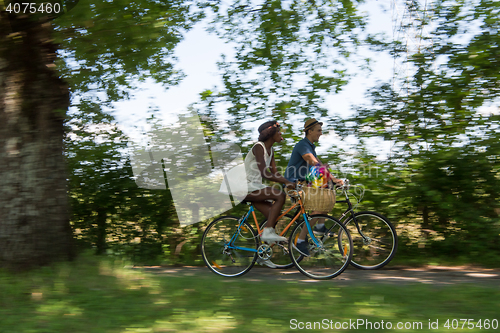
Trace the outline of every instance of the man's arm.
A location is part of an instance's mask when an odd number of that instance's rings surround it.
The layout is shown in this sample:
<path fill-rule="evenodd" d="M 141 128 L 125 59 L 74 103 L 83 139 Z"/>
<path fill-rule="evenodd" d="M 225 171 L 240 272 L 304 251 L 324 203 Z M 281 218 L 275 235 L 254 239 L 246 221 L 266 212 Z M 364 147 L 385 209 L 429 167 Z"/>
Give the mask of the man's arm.
<path fill-rule="evenodd" d="M 301 156 L 310 166 L 314 166 L 321 163 L 317 157 L 316 157 L 311 153 L 307 153 Z"/>
<path fill-rule="evenodd" d="M 318 164 L 322 164 L 320 160 L 311 153 L 307 153 L 307 154 L 302 155 L 302 157 L 309 165 L 314 166 Z M 330 179 L 335 183 L 339 185 L 343 185 L 343 181 L 334 177 L 330 173 Z"/>

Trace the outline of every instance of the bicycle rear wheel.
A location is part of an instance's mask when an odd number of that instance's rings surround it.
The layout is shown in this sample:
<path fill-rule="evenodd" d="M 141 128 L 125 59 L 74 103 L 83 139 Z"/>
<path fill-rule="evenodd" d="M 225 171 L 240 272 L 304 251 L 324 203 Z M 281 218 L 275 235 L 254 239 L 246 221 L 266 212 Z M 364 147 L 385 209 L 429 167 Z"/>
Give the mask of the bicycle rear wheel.
<path fill-rule="evenodd" d="M 346 228 L 339 221 L 332 217 L 327 215 L 312 215 L 309 220 L 316 219 L 322 220 L 329 229 L 323 236 L 315 236 L 321 245 L 316 246 L 308 234 L 309 250 L 309 256 L 303 256 L 295 247 L 298 237 L 303 227 L 307 226 L 303 220 L 292 232 L 289 242 L 289 246 L 290 256 L 293 262 L 300 272 L 309 277 L 315 279 L 329 279 L 340 275 L 349 265 L 352 254 L 352 240 Z"/>
<path fill-rule="evenodd" d="M 376 212 L 365 211 L 356 213 L 354 215 L 357 222 L 363 235 L 358 232 L 356 224 L 351 216 L 344 224 L 349 231 L 353 241 L 353 257 L 350 264 L 359 269 L 373 270 L 381 268 L 390 262 L 395 255 L 398 245 L 398 240 L 395 228 L 386 217 Z"/>
<path fill-rule="evenodd" d="M 288 245 L 280 243 L 271 245 L 272 251 L 272 257 L 268 260 L 274 264 L 276 269 L 287 269 L 293 267 L 294 265 L 290 257 Z M 292 214 L 288 214 L 283 217 L 279 219 L 275 227 L 275 232 L 281 236 L 281 233 L 288 225 L 294 217 Z M 297 225 L 301 219 L 300 216 L 282 235 L 287 238 L 289 238 L 295 225 Z M 267 219 L 260 226 L 261 230 L 267 225 Z"/>
<path fill-rule="evenodd" d="M 256 234 L 253 229 L 246 221 L 242 223 L 239 229 L 240 223 L 239 218 L 232 216 L 227 216 L 219 218 L 208 225 L 202 237 L 201 244 L 201 250 L 203 259 L 208 268 L 217 274 L 227 277 L 235 277 L 240 276 L 248 272 L 253 266 L 257 257 L 257 252 L 252 251 L 258 248 L 259 244 Z M 249 249 L 247 250 L 234 248 L 234 246 Z"/>

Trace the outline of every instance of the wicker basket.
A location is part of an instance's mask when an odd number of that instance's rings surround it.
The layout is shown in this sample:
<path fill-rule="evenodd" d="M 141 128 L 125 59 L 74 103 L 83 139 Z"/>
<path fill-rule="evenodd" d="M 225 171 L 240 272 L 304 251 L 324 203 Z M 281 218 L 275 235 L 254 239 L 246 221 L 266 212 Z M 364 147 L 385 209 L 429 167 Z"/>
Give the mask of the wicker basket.
<path fill-rule="evenodd" d="M 335 191 L 326 188 L 322 188 L 304 187 L 301 195 L 303 202 L 305 210 L 317 211 L 324 212 L 328 212 L 332 210 L 335 204 L 336 200 Z"/>

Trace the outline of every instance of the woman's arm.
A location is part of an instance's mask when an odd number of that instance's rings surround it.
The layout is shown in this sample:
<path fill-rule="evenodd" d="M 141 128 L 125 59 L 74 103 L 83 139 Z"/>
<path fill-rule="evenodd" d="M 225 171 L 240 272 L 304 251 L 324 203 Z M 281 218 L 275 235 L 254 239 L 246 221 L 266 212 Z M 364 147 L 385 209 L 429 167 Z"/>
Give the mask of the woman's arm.
<path fill-rule="evenodd" d="M 277 170 L 275 161 L 274 156 L 274 152 L 271 160 L 269 168 L 266 168 L 264 156 L 264 149 L 261 145 L 257 145 L 253 147 L 253 152 L 256 159 L 257 165 L 262 177 L 269 180 L 274 181 L 287 185 L 294 185 L 294 184 L 281 175 Z"/>
<path fill-rule="evenodd" d="M 292 182 L 288 180 L 277 171 L 277 169 L 274 156 L 274 151 L 272 157 L 270 164 L 270 168 L 271 174 L 273 174 L 277 180 L 276 181 L 284 184 L 287 186 L 295 186 L 295 183 Z"/>

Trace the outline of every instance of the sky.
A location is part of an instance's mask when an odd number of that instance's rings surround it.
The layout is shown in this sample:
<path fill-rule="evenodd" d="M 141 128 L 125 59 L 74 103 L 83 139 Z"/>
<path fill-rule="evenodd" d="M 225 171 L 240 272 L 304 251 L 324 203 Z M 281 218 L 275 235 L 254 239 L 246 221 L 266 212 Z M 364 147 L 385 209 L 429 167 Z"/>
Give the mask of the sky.
<path fill-rule="evenodd" d="M 114 115 L 120 128 L 133 140 L 140 140 L 141 135 L 147 128 L 146 119 L 149 115 L 148 108 L 156 108 L 160 111 L 156 113 L 167 123 L 176 117 L 172 116 L 186 111 L 189 105 L 199 101 L 199 93 L 207 89 L 223 85 L 218 73 L 216 63 L 223 53 L 230 56 L 234 53 L 233 48 L 218 37 L 205 31 L 207 22 L 202 25 L 198 25 L 186 34 L 185 38 L 177 47 L 175 54 L 178 59 L 178 66 L 186 76 L 179 85 L 166 89 L 159 84 L 148 82 L 140 85 L 140 89 L 131 100 L 116 103 Z M 333 93 L 326 98 L 326 107 L 331 112 L 345 117 L 352 114 L 351 106 L 364 100 L 363 96 L 366 89 L 374 85 L 376 79 L 391 80 L 394 71 L 392 58 L 378 56 L 372 73 L 357 71 L 357 76 L 338 94 Z M 392 36 L 393 14 L 391 7 L 392 0 L 369 1 L 362 9 L 369 13 L 369 24 L 368 29 L 369 33 L 385 32 L 388 36 Z M 340 138 L 332 132 L 323 136 L 318 153 L 332 145 L 349 145 L 353 142 L 340 142 Z M 254 129 L 256 136 L 258 124 L 254 124 Z M 387 150 L 387 145 L 381 149 Z"/>

